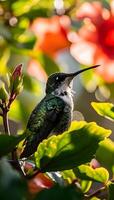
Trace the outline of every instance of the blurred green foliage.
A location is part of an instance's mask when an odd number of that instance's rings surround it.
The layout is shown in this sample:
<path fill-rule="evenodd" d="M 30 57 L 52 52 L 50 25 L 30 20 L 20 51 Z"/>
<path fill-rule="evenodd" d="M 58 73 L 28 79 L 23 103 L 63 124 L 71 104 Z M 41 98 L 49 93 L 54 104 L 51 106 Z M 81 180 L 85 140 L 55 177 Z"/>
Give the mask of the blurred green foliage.
<path fill-rule="evenodd" d="M 6 159 L 4 159 L 4 158 L 0 160 L 0 199 L 7 200 L 10 198 L 12 200 L 15 198 L 17 200 L 23 200 L 27 195 L 27 187 L 26 183 L 21 177 L 17 171 L 13 170 L 9 163 L 8 163 Z"/>

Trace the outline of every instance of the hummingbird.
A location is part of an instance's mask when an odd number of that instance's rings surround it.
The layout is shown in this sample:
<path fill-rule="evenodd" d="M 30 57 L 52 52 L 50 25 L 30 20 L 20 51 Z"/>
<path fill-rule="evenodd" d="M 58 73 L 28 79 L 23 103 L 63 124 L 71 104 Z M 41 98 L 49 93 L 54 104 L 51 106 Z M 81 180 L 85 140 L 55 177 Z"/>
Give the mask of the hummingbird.
<path fill-rule="evenodd" d="M 45 96 L 32 112 L 28 121 L 27 126 L 25 131 L 27 135 L 23 145 L 24 145 L 24 149 L 20 156 L 20 158 L 26 158 L 30 156 L 36 151 L 39 144 L 51 134 L 61 134 L 69 128 L 72 120 L 73 108 L 74 107 L 73 100 L 72 79 L 82 72 L 101 66 L 97 65 L 86 68 L 82 69 L 73 73 L 55 73 L 49 76 L 46 86 L 46 94 Z"/>

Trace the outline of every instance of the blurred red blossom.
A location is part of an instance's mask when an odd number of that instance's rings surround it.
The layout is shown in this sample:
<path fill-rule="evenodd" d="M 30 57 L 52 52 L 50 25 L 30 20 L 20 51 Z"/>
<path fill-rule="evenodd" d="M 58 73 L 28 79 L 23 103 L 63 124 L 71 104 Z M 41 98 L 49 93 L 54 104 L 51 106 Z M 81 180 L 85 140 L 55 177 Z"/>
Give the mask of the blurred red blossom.
<path fill-rule="evenodd" d="M 50 18 L 38 18 L 34 20 L 31 26 L 31 29 L 34 33 L 38 39 L 36 43 L 35 48 L 37 50 L 39 49 L 50 56 L 56 55 L 55 54 L 56 52 L 67 47 L 69 47 L 70 43 L 67 37 L 67 33 L 69 32 L 70 28 L 70 18 L 67 16 L 54 16 Z"/>
<path fill-rule="evenodd" d="M 30 29 L 33 31 L 37 38 L 36 45 L 35 43 L 34 50 L 36 51 L 42 50 L 40 51 L 42 51 L 49 56 L 53 58 L 54 58 L 57 52 L 70 46 L 70 43 L 67 37 L 67 35 L 70 30 L 70 18 L 67 16 L 54 16 L 50 18 L 36 18 L 31 25 Z M 34 60 L 32 58 L 28 64 L 28 73 L 40 80 L 42 81 L 46 81 L 47 77 L 47 76 L 41 65 L 38 60 Z"/>
<path fill-rule="evenodd" d="M 38 192 L 39 192 L 44 189 L 48 189 L 52 187 L 53 187 L 54 183 L 51 179 L 44 174 L 43 173 L 39 173 L 38 175 L 33 178 L 33 179 L 28 181 L 28 185 L 29 191 L 30 193 L 34 193 L 34 194 Z"/>
<path fill-rule="evenodd" d="M 32 178 L 29 180 L 28 178 L 28 188 L 30 193 L 33 194 L 37 194 L 35 193 L 39 192 L 44 189 L 48 189 L 54 186 L 54 182 L 45 174 L 43 173 L 39 173 Z M 29 162 L 25 162 L 24 165 L 24 171 L 27 173 L 31 171 L 33 171 L 34 165 L 34 164 Z"/>
<path fill-rule="evenodd" d="M 113 10 L 114 6 L 114 1 L 112 0 L 110 4 L 110 11 L 102 6 L 102 4 L 98 1 L 90 3 L 89 2 L 85 2 L 80 8 L 77 12 L 76 16 L 78 20 L 83 20 L 84 24 L 79 30 L 78 33 L 75 33 L 75 39 L 71 34 L 70 39 L 74 42 L 71 46 L 71 53 L 75 58 L 76 60 L 85 65 L 101 64 L 102 67 L 97 68 L 96 70 L 99 75 L 101 75 L 106 82 L 110 83 L 114 82 L 114 14 Z"/>

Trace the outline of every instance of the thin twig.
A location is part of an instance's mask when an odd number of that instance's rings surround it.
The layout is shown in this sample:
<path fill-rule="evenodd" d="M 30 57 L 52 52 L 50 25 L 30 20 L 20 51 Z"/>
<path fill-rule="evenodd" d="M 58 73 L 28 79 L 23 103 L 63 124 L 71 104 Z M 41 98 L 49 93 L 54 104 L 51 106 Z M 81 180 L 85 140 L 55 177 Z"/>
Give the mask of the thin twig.
<path fill-rule="evenodd" d="M 3 111 L 3 122 L 5 134 L 10 135 L 10 132 L 8 118 L 8 112 L 6 108 L 4 108 Z"/>
<path fill-rule="evenodd" d="M 106 188 L 105 186 L 104 186 L 100 188 L 92 193 L 93 194 L 86 195 L 85 200 L 89 200 L 91 198 L 95 196 L 99 196 L 103 193 Z"/>
<path fill-rule="evenodd" d="M 3 122 L 5 134 L 10 135 L 10 132 L 8 118 L 8 111 L 7 107 L 6 102 L 2 101 L 2 103 L 0 103 L 0 107 L 2 111 L 2 114 L 0 111 L 0 116 L 2 116 L 3 120 Z"/>
<path fill-rule="evenodd" d="M 4 103 L 4 106 L 1 106 L 1 108 L 3 113 L 2 118 L 3 116 L 3 122 L 5 134 L 9 135 L 10 136 L 9 122 L 8 119 L 8 113 L 10 106 L 12 102 L 13 101 L 10 101 L 9 105 L 9 109 L 8 106 Z M 25 175 L 22 170 L 19 162 L 18 159 L 16 152 L 16 149 L 13 149 L 13 151 L 11 153 L 13 164 L 16 170 L 17 169 L 24 178 L 25 176 Z"/>

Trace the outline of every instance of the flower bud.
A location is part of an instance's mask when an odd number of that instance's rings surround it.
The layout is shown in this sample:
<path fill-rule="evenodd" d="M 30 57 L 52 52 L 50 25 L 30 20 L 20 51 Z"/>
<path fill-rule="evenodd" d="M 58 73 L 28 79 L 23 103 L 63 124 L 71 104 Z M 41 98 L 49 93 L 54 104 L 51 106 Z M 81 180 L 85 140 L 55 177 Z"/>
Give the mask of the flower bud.
<path fill-rule="evenodd" d="M 15 95 L 19 94 L 22 88 L 23 79 L 22 76 L 22 64 L 19 64 L 14 70 L 11 76 L 10 77 L 10 91 L 12 95 L 16 94 Z"/>
<path fill-rule="evenodd" d="M 18 95 L 23 89 L 23 79 L 18 85 L 15 90 L 15 94 Z"/>
<path fill-rule="evenodd" d="M 8 100 L 9 96 L 6 89 L 5 88 L 4 82 L 3 84 L 2 82 L 0 89 L 0 100 L 4 101 L 5 102 Z"/>
<path fill-rule="evenodd" d="M 12 79 L 15 80 L 18 78 L 21 78 L 22 76 L 22 64 L 21 64 L 17 65 L 17 66 L 14 70 L 12 74 Z"/>

